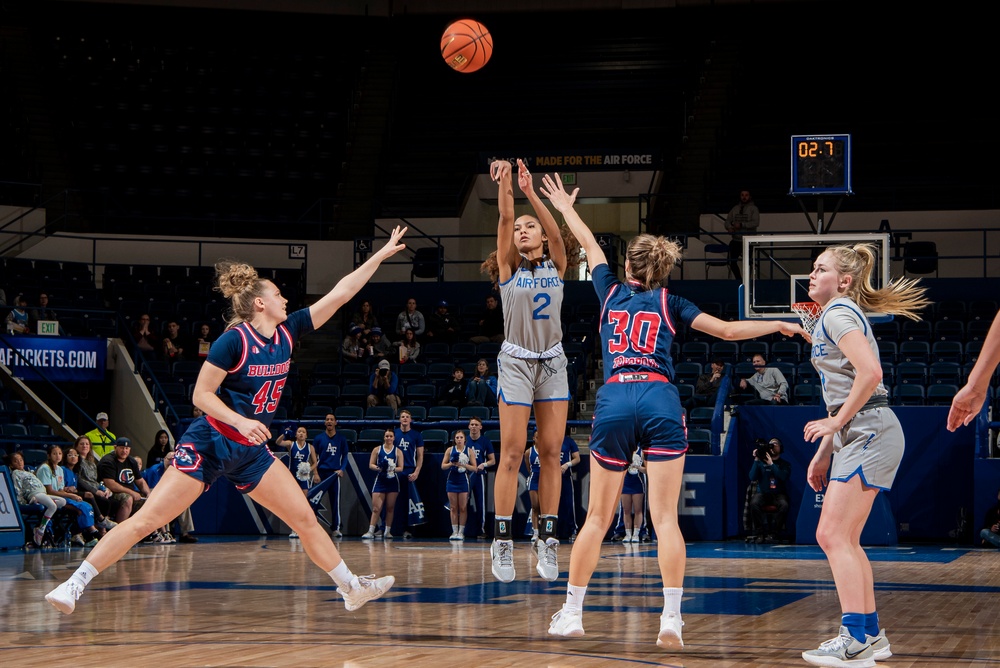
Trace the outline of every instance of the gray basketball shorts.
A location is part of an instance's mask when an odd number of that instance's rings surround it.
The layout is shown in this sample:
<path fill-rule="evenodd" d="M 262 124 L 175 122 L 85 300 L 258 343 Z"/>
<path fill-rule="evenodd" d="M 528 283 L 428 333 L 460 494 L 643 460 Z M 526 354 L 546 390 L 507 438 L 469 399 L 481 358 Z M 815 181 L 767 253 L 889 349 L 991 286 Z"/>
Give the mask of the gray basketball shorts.
<path fill-rule="evenodd" d="M 531 406 L 534 402 L 547 401 L 570 401 L 567 373 L 568 358 L 563 354 L 544 360 L 531 360 L 516 358 L 502 352 L 497 357 L 498 381 L 498 399 L 508 404 Z"/>
<path fill-rule="evenodd" d="M 860 475 L 863 483 L 868 486 L 884 490 L 890 490 L 905 449 L 905 441 L 902 428 L 894 412 L 888 407 L 877 407 L 857 413 L 834 438 L 834 455 L 829 479 L 846 482 L 855 474 Z"/>

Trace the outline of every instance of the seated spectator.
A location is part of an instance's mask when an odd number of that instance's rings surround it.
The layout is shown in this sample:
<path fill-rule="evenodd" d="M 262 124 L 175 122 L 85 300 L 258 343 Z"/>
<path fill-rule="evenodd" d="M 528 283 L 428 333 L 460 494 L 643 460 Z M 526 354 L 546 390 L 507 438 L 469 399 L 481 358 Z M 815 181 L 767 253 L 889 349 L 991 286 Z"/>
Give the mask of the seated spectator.
<path fill-rule="evenodd" d="M 64 457 L 66 463 L 62 466 L 65 479 L 65 490 L 78 495 L 91 506 L 93 512 L 94 524 L 101 536 L 118 524 L 104 515 L 108 507 L 105 497 L 98 492 L 96 493 L 82 486 L 77 474 L 80 467 L 80 456 L 75 447 L 71 446 L 66 449 Z M 89 440 L 81 436 L 77 442 L 85 443 L 89 450 L 90 445 Z M 105 501 L 104 505 L 98 501 Z"/>
<path fill-rule="evenodd" d="M 438 392 L 437 405 L 442 406 L 454 406 L 458 408 L 464 407 L 467 401 L 466 392 L 466 382 L 464 378 L 464 372 L 461 367 L 457 366 L 453 370 L 452 379 L 441 386 Z"/>
<path fill-rule="evenodd" d="M 381 327 L 375 326 L 369 332 L 368 354 L 375 363 L 387 358 L 394 353 L 394 345 L 384 336 Z"/>
<path fill-rule="evenodd" d="M 353 313 L 349 322 L 351 327 L 358 326 L 362 328 L 363 332 L 362 337 L 366 343 L 370 343 L 370 335 L 373 328 L 380 327 L 369 300 L 363 300 L 360 304 L 358 310 Z"/>
<path fill-rule="evenodd" d="M 189 341 L 187 337 L 181 334 L 179 322 L 172 320 L 167 323 L 167 332 L 162 341 L 162 357 L 165 361 L 172 362 L 189 359 L 197 359 L 197 354 L 195 346 Z"/>
<path fill-rule="evenodd" d="M 196 340 L 197 346 L 197 354 L 199 359 L 203 359 L 207 357 L 212 344 L 215 340 L 216 337 L 212 334 L 211 326 L 207 323 L 202 323 L 199 327 L 198 335 Z"/>
<path fill-rule="evenodd" d="M 752 359 L 752 363 L 756 371 L 751 377 L 740 381 L 740 388 L 745 390 L 748 385 L 752 386 L 758 395 L 757 399 L 746 402 L 750 404 L 773 404 L 788 405 L 788 384 L 782 373 L 778 369 L 767 367 L 765 358 L 760 354 L 755 354 Z"/>
<path fill-rule="evenodd" d="M 92 506 L 84 501 L 82 497 L 75 492 L 75 486 L 71 490 L 67 488 L 65 480 L 65 467 L 62 466 L 63 454 L 62 448 L 57 445 L 53 445 L 48 448 L 47 461 L 37 468 L 36 475 L 45 487 L 46 494 L 64 498 L 67 505 L 75 508 L 78 517 L 77 522 L 81 532 L 73 532 L 72 537 L 72 545 L 92 547 L 98 543 L 99 533 L 95 526 L 95 520 Z M 86 540 L 83 535 L 86 534 Z"/>
<path fill-rule="evenodd" d="M 33 532 L 33 541 L 37 547 L 42 545 L 46 531 L 50 525 L 53 517 L 58 510 L 66 506 L 66 498 L 47 494 L 44 484 L 32 473 L 26 470 L 23 456 L 19 451 L 7 455 L 6 462 L 11 471 L 16 495 L 19 503 L 23 505 L 39 504 L 44 507 L 42 520 Z"/>
<path fill-rule="evenodd" d="M 473 377 L 468 381 L 466 394 L 468 406 L 485 406 L 492 407 L 497 405 L 496 395 L 497 391 L 497 380 L 496 376 L 491 375 L 489 365 L 486 359 L 479 359 Z"/>
<path fill-rule="evenodd" d="M 503 313 L 496 295 L 491 294 L 486 297 L 486 309 L 483 314 L 478 323 L 479 327 L 479 333 L 469 339 L 474 343 L 482 343 L 489 342 L 502 343 L 504 339 L 504 324 Z"/>
<path fill-rule="evenodd" d="M 376 369 L 370 378 L 370 391 L 366 401 L 369 407 L 380 405 L 388 405 L 393 409 L 394 415 L 398 413 L 400 401 L 398 394 L 398 377 L 390 368 L 389 360 L 381 360 L 378 364 Z"/>
<path fill-rule="evenodd" d="M 361 326 L 353 325 L 348 334 L 344 339 L 341 346 L 341 354 L 344 362 L 362 362 L 365 358 L 365 351 L 362 339 L 363 335 L 363 329 Z"/>
<path fill-rule="evenodd" d="M 1000 547 L 1000 492 L 998 492 L 998 502 L 988 510 L 985 516 L 980 534 L 983 546 L 989 546 Z"/>
<path fill-rule="evenodd" d="M 9 334 L 26 334 L 30 333 L 29 315 L 26 310 L 27 302 L 23 295 L 18 295 L 15 299 L 15 307 L 8 314 L 6 318 L 6 328 Z"/>
<path fill-rule="evenodd" d="M 132 335 L 136 342 L 137 349 L 147 353 L 153 353 L 158 355 L 161 347 L 160 337 L 153 332 L 151 325 L 151 317 L 147 314 L 142 314 L 137 321 L 133 324 Z"/>
<path fill-rule="evenodd" d="M 441 342 L 451 344 L 457 340 L 461 328 L 457 318 L 448 311 L 448 303 L 442 300 L 438 304 L 436 310 L 427 318 L 426 329 L 424 336 L 424 341 L 430 341 Z"/>
<path fill-rule="evenodd" d="M 714 358 L 711 362 L 710 370 L 699 375 L 696 381 L 695 390 L 692 402 L 692 406 L 714 406 L 717 394 L 723 375 L 725 364 L 721 358 Z"/>
<path fill-rule="evenodd" d="M 147 453 L 147 466 L 152 466 L 164 460 L 167 453 L 174 450 L 170 443 L 170 435 L 165 429 L 159 429 L 154 438 L 154 442 Z"/>
<path fill-rule="evenodd" d="M 56 312 L 49 308 L 49 298 L 47 293 L 41 292 L 38 298 L 38 307 L 32 310 L 30 317 L 30 321 L 35 322 L 42 320 L 57 321 L 58 317 Z"/>
<path fill-rule="evenodd" d="M 118 524 L 109 518 L 112 493 L 106 487 L 99 479 L 97 470 L 98 462 L 89 438 L 84 434 L 77 438 L 73 449 L 78 453 L 78 460 L 72 469 L 76 477 L 76 485 L 78 489 L 93 495 L 96 504 L 95 517 L 104 517 L 104 525 L 98 522 L 98 526 L 107 529 Z"/>
<path fill-rule="evenodd" d="M 402 337 L 405 331 L 413 330 L 417 338 L 423 335 L 426 329 L 426 322 L 422 313 L 416 309 L 416 299 L 411 297 L 407 302 L 406 307 L 397 317 L 395 331 L 398 336 Z"/>
<path fill-rule="evenodd" d="M 421 348 L 419 341 L 417 341 L 415 330 L 407 330 L 402 336 L 401 340 L 394 343 L 398 350 L 399 363 L 416 362 L 420 354 Z"/>
<path fill-rule="evenodd" d="M 91 443 L 96 457 L 100 458 L 114 450 L 116 435 L 108 430 L 109 420 L 108 412 L 99 412 L 95 418 L 97 427 L 89 431 L 85 434 Z"/>
<path fill-rule="evenodd" d="M 98 465 L 98 474 L 103 483 L 112 493 L 112 511 L 119 524 L 141 507 L 150 492 L 148 485 L 142 477 L 138 463 L 131 455 L 131 440 L 126 437 L 120 437 L 115 440 L 113 451 L 102 457 Z"/>

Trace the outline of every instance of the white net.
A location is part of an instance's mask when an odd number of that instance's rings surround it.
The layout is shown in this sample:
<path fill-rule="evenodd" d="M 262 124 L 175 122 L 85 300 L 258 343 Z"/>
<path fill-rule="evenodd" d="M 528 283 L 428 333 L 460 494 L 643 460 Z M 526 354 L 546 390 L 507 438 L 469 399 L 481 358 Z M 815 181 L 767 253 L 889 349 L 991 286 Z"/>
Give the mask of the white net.
<path fill-rule="evenodd" d="M 807 332 L 811 334 L 822 312 L 820 305 L 815 302 L 798 302 L 792 304 L 791 308 L 799 317 L 803 327 Z"/>

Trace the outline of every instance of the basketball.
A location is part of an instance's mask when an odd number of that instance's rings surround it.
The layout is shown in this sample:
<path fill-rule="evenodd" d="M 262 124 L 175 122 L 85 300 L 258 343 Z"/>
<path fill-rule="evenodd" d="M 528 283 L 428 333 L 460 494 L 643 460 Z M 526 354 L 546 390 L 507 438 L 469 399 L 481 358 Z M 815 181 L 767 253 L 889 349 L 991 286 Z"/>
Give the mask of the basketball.
<path fill-rule="evenodd" d="M 469 73 L 479 70 L 488 62 L 492 54 L 493 46 L 492 38 L 487 28 L 479 22 L 471 19 L 462 19 L 454 22 L 446 28 L 441 38 L 441 56 L 450 67 L 458 72 Z"/>

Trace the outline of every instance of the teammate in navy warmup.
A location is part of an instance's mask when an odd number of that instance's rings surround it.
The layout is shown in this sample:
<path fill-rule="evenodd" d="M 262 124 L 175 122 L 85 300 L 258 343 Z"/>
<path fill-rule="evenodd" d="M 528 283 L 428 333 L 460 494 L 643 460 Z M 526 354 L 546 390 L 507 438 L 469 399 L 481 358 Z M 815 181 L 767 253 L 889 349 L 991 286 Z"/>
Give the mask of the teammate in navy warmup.
<path fill-rule="evenodd" d="M 424 451 L 424 442 L 421 433 L 417 430 L 412 428 L 412 415 L 409 410 L 403 409 L 399 415 L 399 427 L 394 429 L 394 439 L 396 447 L 402 451 L 404 460 L 399 492 L 395 502 L 395 519 L 386 522 L 396 536 L 411 537 L 408 530 L 409 524 L 409 512 L 411 497 L 411 483 L 415 485 L 423 465 Z"/>
<path fill-rule="evenodd" d="M 191 400 L 206 413 L 194 421 L 177 443 L 174 460 L 141 509 L 107 533 L 72 576 L 45 596 L 46 600 L 63 613 L 72 613 L 81 594 L 93 577 L 121 559 L 135 543 L 181 514 L 217 479 L 224 476 L 241 491 L 276 514 L 300 536 L 305 553 L 336 582 L 349 612 L 382 595 L 393 585 L 394 577 L 357 576 L 350 571 L 327 532 L 319 524 L 312 508 L 289 471 L 264 445 L 272 437 L 269 428 L 287 379 L 293 347 L 300 336 L 324 324 L 365 285 L 383 261 L 406 247 L 400 241 L 407 228 L 396 227 L 385 245 L 313 305 L 286 315 L 287 301 L 273 282 L 260 278 L 252 266 L 226 260 L 215 265 L 219 290 L 231 303 L 228 328 L 213 345 L 199 373 Z"/>
<path fill-rule="evenodd" d="M 482 429 L 483 425 L 481 419 L 472 416 L 469 421 L 468 445 L 475 451 L 477 464 L 476 471 L 470 475 L 470 497 L 473 507 L 469 513 L 465 531 L 466 536 L 472 538 L 485 538 L 486 515 L 485 498 L 486 478 L 488 471 L 495 466 L 495 450 L 491 440 L 484 435 Z"/>
<path fill-rule="evenodd" d="M 619 503 L 623 482 L 636 446 L 643 446 L 649 485 L 649 502 L 652 521 L 658 538 L 657 557 L 663 582 L 664 603 L 656 644 L 666 648 L 682 648 L 680 607 L 685 566 L 685 543 L 678 524 L 677 511 L 687 447 L 683 408 L 674 382 L 670 350 L 676 331 L 684 325 L 718 338 L 732 340 L 753 338 L 780 331 L 789 336 L 806 334 L 799 324 L 773 321 L 723 321 L 701 312 L 691 301 L 669 293 L 663 285 L 682 253 L 679 243 L 644 233 L 630 240 L 626 253 L 624 282 L 611 272 L 599 243 L 573 208 L 578 190 L 567 194 L 557 174 L 554 179 L 544 175 L 542 192 L 562 214 L 586 252 L 595 291 L 602 306 L 599 323 L 606 383 L 598 390 L 590 446 L 590 491 L 587 518 L 572 549 L 566 603 L 552 618 L 548 633 L 564 637 L 583 636 L 582 612 L 586 589 L 600 556 L 601 545 Z"/>
<path fill-rule="evenodd" d="M 313 441 L 313 447 L 319 458 L 318 471 L 320 480 L 325 480 L 332 476 L 336 477 L 328 491 L 331 509 L 331 535 L 336 538 L 342 537 L 341 528 L 340 503 L 340 481 L 344 474 L 349 446 L 345 436 L 337 432 L 337 419 L 333 413 L 325 415 L 325 430 L 316 436 Z"/>
<path fill-rule="evenodd" d="M 512 521 L 517 493 L 518 473 L 526 444 L 529 418 L 534 415 L 538 431 L 537 448 L 541 459 L 540 502 L 540 537 L 534 543 L 538 574 L 547 581 L 559 577 L 557 528 L 561 483 L 559 455 L 571 398 L 567 378 L 567 358 L 562 347 L 561 311 L 564 273 L 580 261 L 576 240 L 567 233 L 568 239 L 534 189 L 528 167 L 518 159 L 518 185 L 536 214 L 515 217 L 510 161 L 502 160 L 491 163 L 490 175 L 498 184 L 499 217 L 496 250 L 482 265 L 501 291 L 505 333 L 498 359 L 498 400 L 502 447 L 494 484 L 495 528 L 491 551 L 493 576 L 505 583 L 515 579 Z"/>

